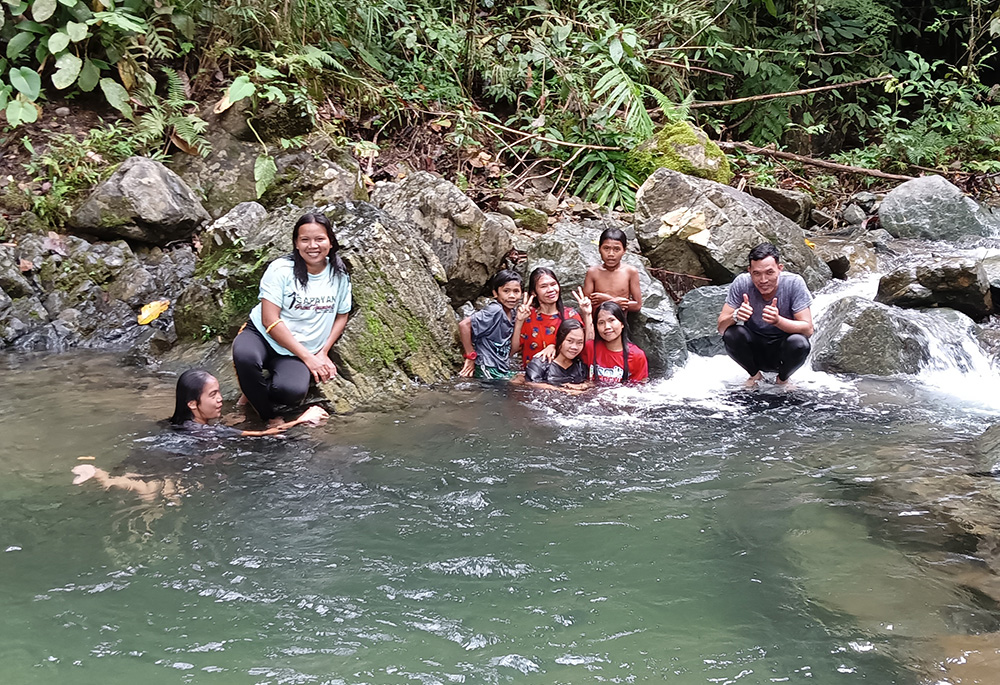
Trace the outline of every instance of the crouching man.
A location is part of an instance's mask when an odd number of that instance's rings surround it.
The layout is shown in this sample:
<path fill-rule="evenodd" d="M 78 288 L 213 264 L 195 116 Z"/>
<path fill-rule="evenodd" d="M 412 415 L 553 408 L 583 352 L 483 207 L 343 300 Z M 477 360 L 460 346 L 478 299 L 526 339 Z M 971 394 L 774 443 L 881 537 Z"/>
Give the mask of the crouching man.
<path fill-rule="evenodd" d="M 739 274 L 730 286 L 726 302 L 718 318 L 718 331 L 722 336 L 728 355 L 747 371 L 750 377 L 746 385 L 751 386 L 762 379 L 762 371 L 777 372 L 777 384 L 787 383 L 789 376 L 805 362 L 810 350 L 809 338 L 814 331 L 810 306 L 812 297 L 801 275 L 784 272 L 777 247 L 765 242 L 750 250 L 748 273 Z"/>

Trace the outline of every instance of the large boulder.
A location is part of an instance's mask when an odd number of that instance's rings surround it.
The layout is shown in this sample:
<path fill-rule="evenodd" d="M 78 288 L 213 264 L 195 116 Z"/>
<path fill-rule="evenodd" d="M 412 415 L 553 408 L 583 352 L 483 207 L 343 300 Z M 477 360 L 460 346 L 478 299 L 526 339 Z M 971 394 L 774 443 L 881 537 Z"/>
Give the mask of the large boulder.
<path fill-rule="evenodd" d="M 469 197 L 453 184 L 442 178 L 429 172 L 419 171 L 408 176 L 399 183 L 384 183 L 372 193 L 372 203 L 400 221 L 411 222 L 418 227 L 443 267 L 447 278 L 446 290 L 456 306 L 481 294 L 488 280 L 499 268 L 512 247 L 511 237 L 503 223 L 486 215 Z"/>
<path fill-rule="evenodd" d="M 835 302 L 817 322 L 817 331 L 812 340 L 812 368 L 826 372 L 876 375 L 915 374 L 926 368 L 951 368 L 966 370 L 972 369 L 977 326 L 965 315 L 950 309 L 924 310 L 904 310 L 854 296 Z"/>
<path fill-rule="evenodd" d="M 103 238 L 118 238 L 159 245 L 187 238 L 210 217 L 192 191 L 179 176 L 157 161 L 143 157 L 132 157 L 124 161 L 108 180 L 100 184 L 70 218 L 70 225 L 83 232 Z"/>
<path fill-rule="evenodd" d="M 922 262 L 903 265 L 880 278 L 876 301 L 905 308 L 947 307 L 958 310 L 977 320 L 984 318 L 990 314 L 993 308 L 989 279 L 981 261 L 970 257 L 962 256 L 932 258 Z"/>
<path fill-rule="evenodd" d="M 818 257 L 826 263 L 835 278 L 844 279 L 878 271 L 877 255 L 874 250 L 865 243 L 855 239 L 826 236 L 814 236 L 810 239 Z"/>
<path fill-rule="evenodd" d="M 341 375 L 319 389 L 339 411 L 378 406 L 411 390 L 416 382 L 431 383 L 449 378 L 458 364 L 457 327 L 454 312 L 439 282 L 444 270 L 417 228 L 408 222 L 397 220 L 365 202 L 331 205 L 319 208 L 330 218 L 351 276 L 354 300 L 350 321 L 332 353 Z M 206 231 L 203 253 L 196 268 L 198 277 L 189 285 L 178 304 L 178 333 L 197 338 L 201 329 L 229 340 L 257 301 L 260 276 L 270 261 L 291 251 L 291 230 L 297 218 L 307 210 L 291 205 L 265 214 L 251 202 L 235 208 Z"/>
<path fill-rule="evenodd" d="M 749 186 L 747 190 L 750 195 L 762 200 L 784 216 L 790 219 L 803 228 L 807 228 L 810 222 L 814 204 L 812 196 L 807 193 L 800 191 L 758 186 Z"/>
<path fill-rule="evenodd" d="M 650 139 L 640 145 L 628 154 L 627 165 L 639 178 L 646 178 L 660 168 L 666 168 L 682 173 L 726 184 L 732 180 L 732 174 L 727 156 L 702 130 L 686 122 L 678 122 L 665 126 Z"/>
<path fill-rule="evenodd" d="M 703 356 L 712 356 L 726 353 L 722 338 L 717 332 L 718 318 L 728 294 L 729 286 L 704 286 L 692 290 L 684 295 L 678 307 L 678 317 L 686 342 L 687 348 L 690 352 Z"/>
<path fill-rule="evenodd" d="M 777 212 L 766 203 L 728 186 L 659 168 L 642 186 L 637 193 L 635 221 L 636 232 L 644 253 L 654 267 L 709 278 L 718 284 L 731 282 L 736 275 L 746 270 L 749 251 L 760 243 L 769 242 L 776 246 L 787 269 L 802 276 L 811 290 L 819 290 L 831 277 L 830 268 L 805 244 L 805 235 L 799 226 Z"/>
<path fill-rule="evenodd" d="M 650 276 L 647 260 L 631 250 L 626 252 L 623 262 L 638 268 L 643 302 L 641 311 L 629 316 L 632 340 L 646 352 L 651 373 L 655 375 L 667 375 L 687 361 L 687 350 L 674 305 L 661 282 Z M 582 287 L 588 267 L 600 263 L 597 240 L 601 232 L 610 225 L 607 220 L 587 220 L 581 223 L 561 222 L 553 225 L 553 232 L 539 238 L 528 248 L 525 274 L 538 267 L 551 268 L 559 278 L 565 304 L 569 306 L 575 305 L 571 294 L 576 288 Z"/>
<path fill-rule="evenodd" d="M 995 222 L 976 202 L 963 194 L 961 190 L 942 177 L 937 175 L 923 177 L 904 182 L 889 193 L 882 202 L 879 211 L 881 226 L 898 238 L 918 238 L 934 240 L 953 240 L 966 235 L 982 236 L 990 234 L 996 230 Z"/>
<path fill-rule="evenodd" d="M 331 145 L 324 135 L 312 135 L 299 147 L 274 153 L 276 169 L 275 177 L 260 201 L 267 206 L 278 206 L 289 203 L 305 206 L 367 199 L 367 192 L 362 182 L 360 168 L 349 154 Z M 197 192 L 203 197 L 206 210 L 215 218 L 220 218 L 239 203 L 258 200 L 254 170 L 256 161 L 261 152 L 261 145 L 252 134 L 246 139 L 245 119 L 232 115 L 223 119 L 226 125 L 212 127 L 207 137 L 212 149 L 206 157 L 187 155 L 178 156 L 172 163 L 172 168 Z"/>

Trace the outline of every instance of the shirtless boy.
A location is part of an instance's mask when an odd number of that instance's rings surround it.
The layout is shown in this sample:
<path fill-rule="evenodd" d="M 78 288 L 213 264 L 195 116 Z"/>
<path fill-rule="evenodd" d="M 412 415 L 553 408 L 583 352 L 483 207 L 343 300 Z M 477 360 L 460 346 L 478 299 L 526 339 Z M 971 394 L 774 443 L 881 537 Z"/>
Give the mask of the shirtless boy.
<path fill-rule="evenodd" d="M 602 264 L 590 267 L 587 272 L 583 288 L 584 294 L 590 298 L 595 308 L 607 301 L 616 302 L 625 312 L 636 312 L 641 309 L 642 303 L 638 269 L 622 262 L 627 246 L 627 238 L 622 230 L 614 228 L 609 228 L 602 232 L 599 241 L 599 248 Z"/>

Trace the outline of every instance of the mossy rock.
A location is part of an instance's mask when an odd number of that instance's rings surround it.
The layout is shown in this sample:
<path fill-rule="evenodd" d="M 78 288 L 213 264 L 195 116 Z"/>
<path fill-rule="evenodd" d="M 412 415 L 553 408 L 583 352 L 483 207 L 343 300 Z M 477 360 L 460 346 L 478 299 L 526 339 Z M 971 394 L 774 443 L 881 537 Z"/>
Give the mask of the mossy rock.
<path fill-rule="evenodd" d="M 660 168 L 667 168 L 684 174 L 714 181 L 728 185 L 732 178 L 732 172 L 726 155 L 715 142 L 711 141 L 703 131 L 685 122 L 679 122 L 665 126 L 647 141 L 628 154 L 627 167 L 641 178 L 646 178 Z"/>

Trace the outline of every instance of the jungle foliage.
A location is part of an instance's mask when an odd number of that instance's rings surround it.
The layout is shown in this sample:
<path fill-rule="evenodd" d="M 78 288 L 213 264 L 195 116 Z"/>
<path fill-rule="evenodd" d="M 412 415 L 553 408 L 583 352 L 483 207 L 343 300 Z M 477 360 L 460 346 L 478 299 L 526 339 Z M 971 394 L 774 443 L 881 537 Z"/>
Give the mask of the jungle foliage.
<path fill-rule="evenodd" d="M 558 192 L 578 193 L 601 203 L 631 207 L 639 180 L 625 165 L 625 151 L 651 136 L 656 126 L 686 119 L 721 137 L 786 145 L 806 154 L 839 152 L 841 160 L 894 170 L 914 165 L 1000 171 L 1000 113 L 996 102 L 998 3 L 975 0 L 531 0 L 361 0 L 352 4 L 330 0 L 91 0 L 2 0 L 5 14 L 0 36 L 6 44 L 0 64 L 0 106 L 10 127 L 38 118 L 37 102 L 57 92 L 70 96 L 97 91 L 134 124 L 146 146 L 204 152 L 203 123 L 196 115 L 194 100 L 294 104 L 307 116 L 333 109 L 341 133 L 369 147 L 395 128 L 418 121 L 438 122 L 454 152 L 453 177 L 482 173 L 486 182 L 501 182 L 503 173 L 484 174 L 491 159 L 506 171 L 508 181 L 548 173 Z M 876 84 L 709 107 L 703 103 L 845 83 L 883 74 L 892 78 Z"/>

